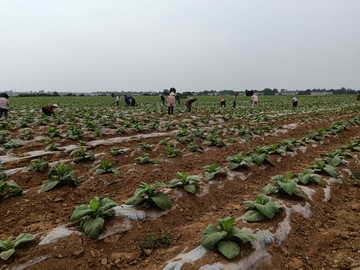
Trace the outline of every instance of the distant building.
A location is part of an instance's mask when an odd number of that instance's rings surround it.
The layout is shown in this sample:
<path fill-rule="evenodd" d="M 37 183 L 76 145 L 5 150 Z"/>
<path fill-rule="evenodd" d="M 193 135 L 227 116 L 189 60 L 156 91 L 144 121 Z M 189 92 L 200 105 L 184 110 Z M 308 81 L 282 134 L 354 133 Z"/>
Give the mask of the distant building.
<path fill-rule="evenodd" d="M 334 94 L 332 92 L 320 91 L 311 91 L 310 95 L 315 96 L 319 96 L 330 95 Z"/>
<path fill-rule="evenodd" d="M 290 90 L 282 89 L 280 93 L 280 95 L 292 96 L 297 95 L 298 95 L 299 91 L 297 90 Z"/>

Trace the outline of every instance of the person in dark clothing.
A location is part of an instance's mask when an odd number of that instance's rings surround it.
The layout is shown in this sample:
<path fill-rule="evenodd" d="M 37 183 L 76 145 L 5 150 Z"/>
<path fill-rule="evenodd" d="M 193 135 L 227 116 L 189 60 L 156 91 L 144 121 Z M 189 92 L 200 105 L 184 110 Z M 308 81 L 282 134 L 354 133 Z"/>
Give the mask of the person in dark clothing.
<path fill-rule="evenodd" d="M 181 101 L 180 103 L 180 95 L 178 92 L 178 95 L 177 93 L 175 97 L 176 103 L 180 105 Z"/>
<path fill-rule="evenodd" d="M 129 106 L 130 104 L 130 100 L 129 96 L 126 95 L 124 96 L 125 104 Z"/>
<path fill-rule="evenodd" d="M 130 106 L 135 106 L 136 104 L 136 102 L 135 97 L 134 99 L 131 95 L 130 97 Z"/>
<path fill-rule="evenodd" d="M 196 99 L 198 98 L 189 98 L 191 99 L 187 99 L 185 103 L 186 107 L 188 112 L 191 112 L 192 104 L 193 103 L 198 100 Z"/>
<path fill-rule="evenodd" d="M 237 107 L 236 106 L 237 99 L 238 95 L 238 93 L 235 93 L 233 99 L 233 108 Z"/>
<path fill-rule="evenodd" d="M 360 90 L 357 95 L 357 101 L 360 101 Z"/>
<path fill-rule="evenodd" d="M 45 105 L 42 107 L 42 111 L 45 115 L 50 116 L 52 115 L 55 116 L 55 109 L 59 107 L 58 106 L 57 104 L 53 104 L 49 105 Z"/>
<path fill-rule="evenodd" d="M 165 104 L 165 99 L 164 95 L 161 94 L 160 96 L 161 98 L 161 102 L 164 107 Z"/>
<path fill-rule="evenodd" d="M 225 98 L 221 98 L 220 101 L 220 105 L 221 107 L 225 107 L 226 106 L 226 102 Z"/>

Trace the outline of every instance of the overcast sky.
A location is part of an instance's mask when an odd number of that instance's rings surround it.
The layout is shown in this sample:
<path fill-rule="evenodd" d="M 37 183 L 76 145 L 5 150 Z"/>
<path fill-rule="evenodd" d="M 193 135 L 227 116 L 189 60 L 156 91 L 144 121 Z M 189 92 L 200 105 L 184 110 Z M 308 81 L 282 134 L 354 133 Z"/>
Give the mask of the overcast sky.
<path fill-rule="evenodd" d="M 174 87 L 180 92 L 189 91 L 232 89 L 236 90 L 274 88 L 298 89 L 315 88 L 347 88 L 360 89 L 360 0 L 0 0 L 0 91 L 14 90 L 19 91 L 32 90 L 84 92 L 102 91 L 160 91 Z"/>

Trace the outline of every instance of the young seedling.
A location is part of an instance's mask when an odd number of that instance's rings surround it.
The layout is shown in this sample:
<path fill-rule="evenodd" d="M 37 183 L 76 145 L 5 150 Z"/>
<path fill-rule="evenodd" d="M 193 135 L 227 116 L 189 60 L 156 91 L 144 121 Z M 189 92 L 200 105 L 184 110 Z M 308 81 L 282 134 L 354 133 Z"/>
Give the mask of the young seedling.
<path fill-rule="evenodd" d="M 305 169 L 303 172 L 303 173 L 298 174 L 295 180 L 299 183 L 306 185 L 310 183 L 315 183 L 320 185 L 322 184 L 321 175 L 314 173 L 314 170 L 310 169 Z"/>
<path fill-rule="evenodd" d="M 118 174 L 121 172 L 117 169 L 113 168 L 115 164 L 116 163 L 112 163 L 108 160 L 102 160 L 100 164 L 95 167 L 96 171 L 96 174 L 100 175 L 103 174 Z"/>
<path fill-rule="evenodd" d="M 165 150 L 168 157 L 173 158 L 179 155 L 180 155 L 181 151 L 178 149 L 177 149 L 169 144 L 167 144 Z"/>
<path fill-rule="evenodd" d="M 74 162 L 77 163 L 83 161 L 94 160 L 95 158 L 95 156 L 93 152 L 89 151 L 87 151 L 85 147 L 81 147 L 77 149 L 75 149 L 70 153 L 71 154 L 69 155 L 74 157 Z"/>
<path fill-rule="evenodd" d="M 7 175 L 3 167 L 1 165 L 0 168 L 0 180 L 6 180 L 7 176 Z"/>
<path fill-rule="evenodd" d="M 61 135 L 59 131 L 56 127 L 49 127 L 47 131 L 47 133 L 48 137 L 52 138 L 57 137 L 61 137 Z"/>
<path fill-rule="evenodd" d="M 338 150 L 332 153 L 324 153 L 320 155 L 322 156 L 324 161 L 331 166 L 336 167 L 340 165 L 347 165 L 347 161 L 345 159 L 345 151 L 341 150 Z"/>
<path fill-rule="evenodd" d="M 22 189 L 18 186 L 16 182 L 12 181 L 6 181 L 0 180 L 0 199 L 5 199 L 16 195 L 20 195 L 22 193 Z"/>
<path fill-rule="evenodd" d="M 261 193 L 266 194 L 282 195 L 286 194 L 290 196 L 297 196 L 302 198 L 306 198 L 307 196 L 305 192 L 301 189 L 297 187 L 295 175 L 291 173 L 285 176 L 281 175 L 277 175 L 272 177 L 271 179 L 275 180 L 275 183 L 270 183 L 264 187 L 261 191 Z"/>
<path fill-rule="evenodd" d="M 229 161 L 228 169 L 235 170 L 241 168 L 247 168 L 251 166 L 252 162 L 252 158 L 250 157 L 246 157 L 242 156 L 242 152 L 239 153 L 239 154 L 235 156 L 231 156 L 227 157 L 227 161 Z"/>
<path fill-rule="evenodd" d="M 194 175 L 188 176 L 187 172 L 180 172 L 182 173 L 177 173 L 178 177 L 170 181 L 170 187 L 174 188 L 181 187 L 186 191 L 193 194 L 196 193 L 196 188 L 195 184 L 200 182 L 200 178 L 198 176 Z"/>
<path fill-rule="evenodd" d="M 316 159 L 314 166 L 313 164 L 312 168 L 314 171 L 315 172 L 324 172 L 331 176 L 332 177 L 336 178 L 337 177 L 337 173 L 335 168 L 332 166 L 328 164 L 323 160 L 318 159 L 317 161 Z"/>
<path fill-rule="evenodd" d="M 23 233 L 19 235 L 14 239 L 11 235 L 7 240 L 3 241 L 0 240 L 0 250 L 4 250 L 0 253 L 0 258 L 5 261 L 6 261 L 15 253 L 15 249 L 22 244 L 28 242 L 32 241 L 36 239 L 33 235 L 27 233 Z"/>
<path fill-rule="evenodd" d="M 190 152 L 203 152 L 203 148 L 195 143 L 196 142 L 192 142 L 187 146 L 187 150 Z"/>
<path fill-rule="evenodd" d="M 22 144 L 18 142 L 13 139 L 11 139 L 6 143 L 5 142 L 4 147 L 8 149 L 13 148 L 17 148 L 21 146 L 22 146 Z"/>
<path fill-rule="evenodd" d="M 266 153 L 259 153 L 257 152 L 252 154 L 251 153 L 250 157 L 254 163 L 255 163 L 259 166 L 264 165 L 262 164 L 267 163 L 271 165 L 275 165 L 274 164 L 270 156 Z M 256 149 L 255 150 L 256 152 Z"/>
<path fill-rule="evenodd" d="M 206 180 L 211 180 L 217 175 L 224 173 L 224 171 L 221 167 L 216 164 L 211 164 L 204 167 L 206 171 L 205 170 L 205 175 L 204 175 Z"/>
<path fill-rule="evenodd" d="M 158 163 L 156 160 L 150 158 L 149 155 L 150 154 L 145 154 L 145 153 L 143 154 L 139 157 L 135 158 L 135 160 L 138 164 L 142 164 L 155 163 L 153 164 Z"/>
<path fill-rule="evenodd" d="M 45 150 L 46 151 L 60 151 L 60 144 L 58 144 L 54 143 L 56 144 L 51 144 L 46 147 Z"/>
<path fill-rule="evenodd" d="M 44 173 L 45 172 L 48 170 L 49 166 L 48 162 L 45 161 L 41 158 L 37 158 L 39 159 L 34 159 L 30 161 L 30 164 L 28 168 L 29 171 L 40 172 Z"/>
<path fill-rule="evenodd" d="M 57 166 L 51 169 L 48 173 L 48 180 L 46 180 L 43 184 L 41 188 L 41 192 L 45 192 L 50 190 L 56 186 L 68 183 L 73 183 L 78 186 L 78 182 L 76 174 L 74 167 L 66 165 L 65 163 L 61 162 L 57 165 Z"/>
<path fill-rule="evenodd" d="M 263 194 L 258 194 L 256 198 L 255 202 L 249 201 L 244 201 L 242 204 L 246 206 L 252 210 L 247 211 L 243 217 L 245 221 L 249 222 L 253 222 L 260 221 L 266 218 L 272 219 L 275 215 L 275 213 L 280 211 L 283 208 L 278 204 L 280 203 L 271 201 L 271 197 L 269 197 Z"/>
<path fill-rule="evenodd" d="M 144 151 L 151 150 L 151 145 L 147 142 L 143 142 L 138 145 L 138 146 L 140 150 Z"/>
<path fill-rule="evenodd" d="M 239 255 L 240 251 L 240 242 L 244 243 L 254 241 L 257 239 L 250 234 L 244 232 L 235 226 L 235 219 L 232 217 L 228 217 L 223 219 L 220 219 L 218 225 L 210 225 L 203 231 L 201 239 L 201 245 L 208 250 L 210 250 L 216 247 L 218 251 L 224 255 L 227 259 L 232 259 Z"/>
<path fill-rule="evenodd" d="M 84 204 L 76 207 L 70 219 L 71 222 L 76 222 L 81 221 L 80 225 L 84 231 L 90 238 L 94 239 L 98 238 L 103 227 L 105 222 L 105 218 L 114 216 L 116 211 L 112 208 L 118 205 L 118 204 L 110 199 L 106 198 L 100 199 L 96 196 L 93 197 L 88 205 Z"/>
<path fill-rule="evenodd" d="M 111 147 L 110 150 L 111 155 L 120 155 L 126 152 L 126 149 L 117 147 Z"/>
<path fill-rule="evenodd" d="M 164 210 L 170 210 L 171 208 L 171 203 L 169 199 L 167 194 L 161 191 L 158 191 L 158 188 L 167 186 L 166 185 L 166 184 L 162 182 L 156 182 L 153 184 L 148 184 L 144 182 L 143 181 L 140 185 L 136 190 L 133 197 L 130 198 L 125 201 L 125 204 L 132 205 L 144 205 L 144 207 L 148 208 L 154 206 L 156 206 Z"/>

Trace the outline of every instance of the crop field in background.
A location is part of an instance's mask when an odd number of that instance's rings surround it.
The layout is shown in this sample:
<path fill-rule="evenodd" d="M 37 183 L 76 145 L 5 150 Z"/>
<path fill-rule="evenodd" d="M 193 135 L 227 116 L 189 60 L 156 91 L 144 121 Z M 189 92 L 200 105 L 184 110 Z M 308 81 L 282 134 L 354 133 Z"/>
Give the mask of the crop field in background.
<path fill-rule="evenodd" d="M 330 96 L 298 96 L 299 106 L 294 110 L 288 96 L 260 96 L 259 106 L 252 109 L 249 97 L 239 96 L 233 109 L 231 96 L 225 96 L 227 103 L 225 108 L 221 108 L 219 102 L 221 96 L 198 96 L 191 113 L 186 112 L 184 99 L 175 108 L 174 115 L 167 116 L 167 106 L 162 106 L 158 96 L 135 96 L 137 107 L 126 106 L 121 96 L 119 107 L 115 106 L 115 98 L 107 96 L 81 97 L 10 97 L 9 119 L 0 119 L 0 269 L 158 269 L 175 270 L 199 269 L 203 270 L 248 269 L 360 269 L 360 104 L 353 95 L 334 95 Z M 47 117 L 41 111 L 42 104 L 59 104 L 55 117 Z"/>

